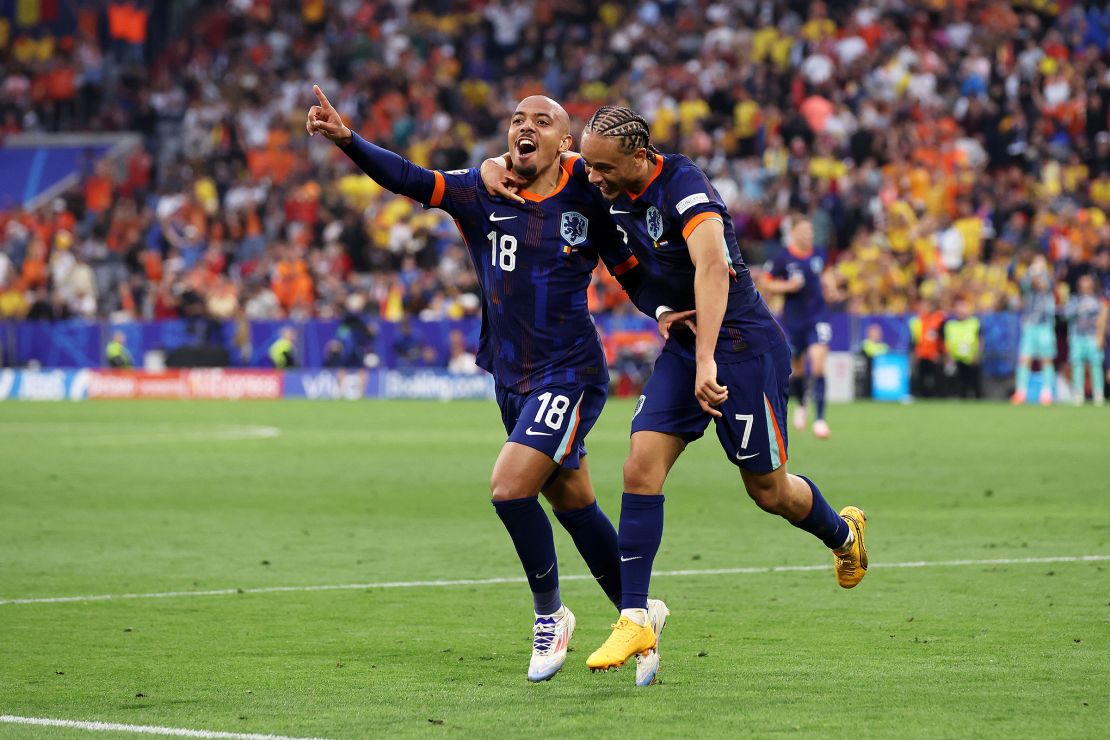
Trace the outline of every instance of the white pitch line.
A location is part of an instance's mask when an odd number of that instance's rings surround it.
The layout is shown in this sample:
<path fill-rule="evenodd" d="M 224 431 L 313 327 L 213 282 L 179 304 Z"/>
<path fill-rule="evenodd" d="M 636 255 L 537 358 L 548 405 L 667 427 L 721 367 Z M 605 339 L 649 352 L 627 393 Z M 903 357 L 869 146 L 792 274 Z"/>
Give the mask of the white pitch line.
<path fill-rule="evenodd" d="M 199 591 L 181 591 L 68 596 L 0 600 L 0 606 L 26 604 L 89 602 L 119 600 L 277 593 L 404 588 L 428 588 L 523 583 L 527 580 L 522 577 L 497 577 L 481 579 L 406 581 L 351 584 L 233 588 Z M 1066 556 L 934 561 L 917 561 L 882 563 L 871 563 L 869 568 L 914 568 L 1095 562 L 1110 561 L 1110 555 L 1088 555 L 1084 556 Z M 803 572 L 829 570 L 830 564 L 816 565 L 798 565 L 653 571 L 652 577 L 765 574 L 783 572 Z M 590 575 L 560 575 L 560 581 L 575 581 L 594 580 Z"/>
<path fill-rule="evenodd" d="M 279 735 L 198 730 L 193 729 L 86 721 L 80 721 L 46 718 L 25 717 L 9 715 L 0 715 L 0 722 L 13 724 L 57 727 L 93 731 L 129 732 L 143 734 L 199 738 L 218 740 L 324 740 L 321 738 L 297 738 Z"/>

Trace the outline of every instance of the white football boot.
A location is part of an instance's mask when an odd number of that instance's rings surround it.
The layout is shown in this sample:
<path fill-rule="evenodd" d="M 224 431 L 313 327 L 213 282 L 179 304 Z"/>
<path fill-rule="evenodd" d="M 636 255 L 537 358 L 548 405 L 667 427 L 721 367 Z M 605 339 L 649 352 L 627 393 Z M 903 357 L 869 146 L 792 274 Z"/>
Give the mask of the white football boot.
<path fill-rule="evenodd" d="M 645 655 L 637 655 L 636 660 L 636 686 L 649 686 L 655 682 L 659 667 L 659 638 L 666 624 L 670 612 L 664 601 L 657 599 L 648 599 L 647 606 L 649 624 L 653 628 L 656 638 L 656 647 L 652 649 Z"/>
<path fill-rule="evenodd" d="M 570 638 L 576 625 L 575 615 L 564 605 L 553 615 L 536 615 L 533 630 L 534 634 L 532 655 L 529 663 L 528 680 L 534 682 L 546 681 L 553 677 L 561 668 L 565 662 Z"/>

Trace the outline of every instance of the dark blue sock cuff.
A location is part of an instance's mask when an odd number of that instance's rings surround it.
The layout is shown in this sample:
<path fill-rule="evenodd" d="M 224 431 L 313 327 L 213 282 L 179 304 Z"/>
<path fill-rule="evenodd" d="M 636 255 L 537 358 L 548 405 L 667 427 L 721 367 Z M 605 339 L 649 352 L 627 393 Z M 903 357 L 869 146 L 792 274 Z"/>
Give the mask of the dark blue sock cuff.
<path fill-rule="evenodd" d="M 571 526 L 589 521 L 595 516 L 598 510 L 598 503 L 595 501 L 590 504 L 582 508 L 566 511 L 554 511 L 556 518 L 565 526 Z"/>
<path fill-rule="evenodd" d="M 491 502 L 498 513 L 512 513 L 530 508 L 534 506 L 539 506 L 538 497 L 529 497 L 525 498 L 508 500 L 492 500 Z"/>
<path fill-rule="evenodd" d="M 662 493 L 645 495 L 641 494 L 633 494 L 625 492 L 622 498 L 622 510 L 627 508 L 632 509 L 651 509 L 664 504 L 665 497 Z"/>

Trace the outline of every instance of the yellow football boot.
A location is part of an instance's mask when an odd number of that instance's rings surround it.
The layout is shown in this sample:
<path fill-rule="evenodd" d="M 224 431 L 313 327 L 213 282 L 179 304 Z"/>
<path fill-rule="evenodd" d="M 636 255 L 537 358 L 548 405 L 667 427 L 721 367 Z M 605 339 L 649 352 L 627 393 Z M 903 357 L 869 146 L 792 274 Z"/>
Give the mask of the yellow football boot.
<path fill-rule="evenodd" d="M 615 625 L 612 633 L 603 645 L 587 658 L 587 666 L 594 671 L 620 667 L 632 656 L 645 654 L 657 646 L 656 633 L 650 624 L 642 626 L 625 616 L 621 616 Z"/>
<path fill-rule="evenodd" d="M 840 515 L 847 523 L 854 537 L 853 542 L 841 551 L 834 549 L 834 562 L 837 579 L 840 586 L 847 589 L 855 587 L 865 576 L 868 568 L 868 555 L 864 540 L 864 534 L 866 526 L 866 516 L 863 510 L 853 506 L 847 506 L 840 511 Z"/>

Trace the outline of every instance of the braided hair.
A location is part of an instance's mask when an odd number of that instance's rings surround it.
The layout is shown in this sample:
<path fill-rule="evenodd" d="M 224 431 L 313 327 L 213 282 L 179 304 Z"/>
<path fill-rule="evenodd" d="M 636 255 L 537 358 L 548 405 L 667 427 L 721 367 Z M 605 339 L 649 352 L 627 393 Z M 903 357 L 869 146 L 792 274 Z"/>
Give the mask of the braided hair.
<path fill-rule="evenodd" d="M 654 163 L 659 152 L 650 142 L 650 131 L 647 121 L 632 109 L 626 107 L 606 105 L 599 108 L 588 120 L 585 126 L 585 130 L 602 136 L 619 138 L 619 149 L 626 154 L 634 153 L 640 147 L 647 148 L 647 160 Z"/>

